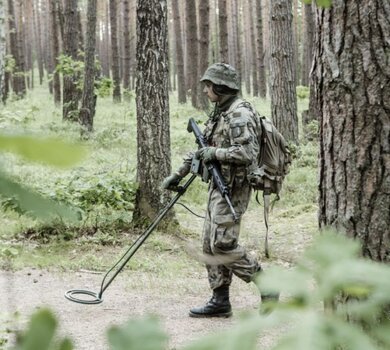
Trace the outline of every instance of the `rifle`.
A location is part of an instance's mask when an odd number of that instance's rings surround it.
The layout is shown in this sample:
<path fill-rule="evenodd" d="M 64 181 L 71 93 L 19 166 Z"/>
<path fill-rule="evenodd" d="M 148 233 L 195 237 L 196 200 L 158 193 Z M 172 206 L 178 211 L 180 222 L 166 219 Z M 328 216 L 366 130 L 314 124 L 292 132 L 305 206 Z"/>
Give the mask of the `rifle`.
<path fill-rule="evenodd" d="M 228 205 L 233 216 L 234 222 L 238 222 L 239 218 L 232 204 L 230 197 L 229 188 L 225 183 L 218 166 L 216 162 L 213 161 L 205 163 L 206 168 L 211 175 L 215 184 L 223 197 L 226 201 Z M 203 134 L 200 130 L 197 124 L 193 118 L 190 118 L 187 127 L 187 131 L 194 133 L 197 142 L 200 147 L 209 147 L 205 139 Z"/>

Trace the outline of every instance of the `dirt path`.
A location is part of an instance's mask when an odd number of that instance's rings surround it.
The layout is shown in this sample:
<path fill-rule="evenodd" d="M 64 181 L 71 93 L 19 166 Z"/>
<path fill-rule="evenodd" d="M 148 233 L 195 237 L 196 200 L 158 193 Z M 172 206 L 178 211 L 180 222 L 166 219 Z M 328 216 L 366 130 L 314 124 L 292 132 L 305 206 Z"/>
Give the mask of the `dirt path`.
<path fill-rule="evenodd" d="M 64 292 L 69 289 L 82 289 L 97 290 L 103 276 L 84 272 L 72 273 L 51 272 L 34 269 L 26 269 L 21 271 L 14 272 L 0 271 L 0 277 L 2 329 L 6 327 L 12 330 L 21 329 L 26 326 L 27 316 L 37 309 L 43 307 L 48 307 L 54 311 L 60 321 L 60 334 L 70 336 L 74 341 L 76 350 L 93 350 L 108 349 L 105 333 L 110 326 L 123 324 L 130 318 L 139 318 L 150 314 L 157 315 L 163 328 L 169 336 L 169 349 L 177 349 L 213 331 L 227 329 L 236 323 L 243 312 L 252 310 L 258 306 L 258 297 L 254 287 L 238 281 L 234 282 L 232 288 L 232 303 L 234 307 L 234 316 L 229 319 L 195 319 L 188 317 L 188 308 L 202 304 L 208 296 L 208 289 L 205 278 L 194 275 L 181 282 L 179 286 L 174 286 L 163 288 L 167 282 L 151 274 L 145 273 L 138 275 L 132 271 L 119 276 L 111 286 L 105 291 L 103 303 L 98 305 L 84 305 L 71 302 L 64 298 Z M 265 349 L 272 339 L 271 334 L 259 340 Z M 11 315 L 16 311 L 22 315 L 20 319 L 15 320 Z"/>

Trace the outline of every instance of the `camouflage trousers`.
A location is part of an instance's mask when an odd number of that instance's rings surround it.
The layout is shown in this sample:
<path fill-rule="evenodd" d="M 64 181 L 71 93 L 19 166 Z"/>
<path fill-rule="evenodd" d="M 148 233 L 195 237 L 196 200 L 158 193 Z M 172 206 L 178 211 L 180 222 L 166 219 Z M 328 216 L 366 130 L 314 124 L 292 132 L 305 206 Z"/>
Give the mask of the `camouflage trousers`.
<path fill-rule="evenodd" d="M 252 281 L 255 273 L 260 270 L 260 266 L 255 258 L 249 255 L 243 247 L 238 244 L 240 228 L 240 222 L 234 223 L 232 215 L 225 199 L 223 198 L 218 189 L 211 185 L 209 191 L 208 205 L 203 232 L 203 253 L 211 256 L 212 265 L 206 265 L 210 287 L 214 289 L 221 286 L 231 284 L 233 274 L 246 282 Z M 232 203 L 237 213 L 241 215 L 246 211 L 249 202 L 251 191 L 248 185 L 232 191 Z"/>

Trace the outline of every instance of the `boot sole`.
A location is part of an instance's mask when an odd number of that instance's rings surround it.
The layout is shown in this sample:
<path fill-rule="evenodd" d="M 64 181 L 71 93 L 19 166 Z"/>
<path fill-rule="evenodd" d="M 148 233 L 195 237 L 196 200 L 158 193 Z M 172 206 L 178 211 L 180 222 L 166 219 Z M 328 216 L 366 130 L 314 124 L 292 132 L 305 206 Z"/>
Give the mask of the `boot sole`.
<path fill-rule="evenodd" d="M 232 312 L 221 313 L 207 314 L 200 314 L 189 312 L 189 316 L 193 318 L 228 318 L 232 316 Z"/>

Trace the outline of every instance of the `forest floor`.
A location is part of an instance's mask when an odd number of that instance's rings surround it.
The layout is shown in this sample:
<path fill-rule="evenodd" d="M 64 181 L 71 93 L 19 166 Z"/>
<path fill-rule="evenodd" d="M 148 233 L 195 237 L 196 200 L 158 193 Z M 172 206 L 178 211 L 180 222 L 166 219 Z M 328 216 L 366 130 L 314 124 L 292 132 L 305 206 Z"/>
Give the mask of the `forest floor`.
<path fill-rule="evenodd" d="M 152 315 L 157 316 L 161 326 L 169 338 L 168 349 L 179 349 L 206 335 L 217 331 L 228 330 L 240 320 L 241 316 L 251 311 L 257 312 L 260 303 L 258 291 L 254 284 L 247 284 L 234 277 L 231 292 L 231 301 L 233 308 L 233 317 L 226 319 L 196 319 L 188 317 L 188 312 L 191 307 L 202 305 L 210 296 L 205 269 L 201 264 L 183 252 L 182 243 L 172 235 L 164 236 L 162 232 L 156 232 L 156 242 L 165 241 L 159 253 L 147 243 L 137 253 L 137 261 L 119 275 L 105 292 L 103 303 L 96 305 L 86 305 L 70 302 L 64 296 L 65 291 L 72 289 L 84 289 L 98 291 L 103 277 L 106 270 L 96 271 L 80 268 L 73 270 L 68 268 L 31 266 L 25 264 L 21 267 L 0 270 L 0 298 L 1 302 L 0 325 L 0 339 L 7 343 L 6 348 L 12 343 L 15 332 L 26 328 L 29 316 L 37 309 L 47 307 L 53 311 L 59 321 L 60 335 L 71 337 L 77 350 L 109 349 L 106 332 L 112 325 L 123 325 L 127 320 Z M 263 268 L 278 265 L 290 268 L 301 255 L 304 249 L 311 240 L 316 226 L 315 212 L 313 210 L 280 220 L 272 218 L 270 241 L 272 256 L 270 260 L 261 259 Z M 259 233 L 264 234 L 263 222 L 259 222 L 258 208 L 249 210 L 243 223 L 241 242 L 254 254 L 260 257 L 263 250 L 263 241 Z M 107 269 L 128 248 L 123 247 L 96 247 L 95 255 L 104 255 L 107 259 Z M 278 334 L 284 333 L 279 329 L 262 333 L 259 339 L 259 348 L 268 349 L 275 343 Z M 182 225 L 200 232 L 202 224 L 201 218 L 189 223 L 187 214 L 180 219 Z M 73 256 L 68 252 L 64 252 L 64 259 L 80 259 L 79 253 L 73 250 Z M 199 246 L 198 237 L 193 237 L 195 244 Z M 285 216 L 279 212 L 279 217 Z"/>

